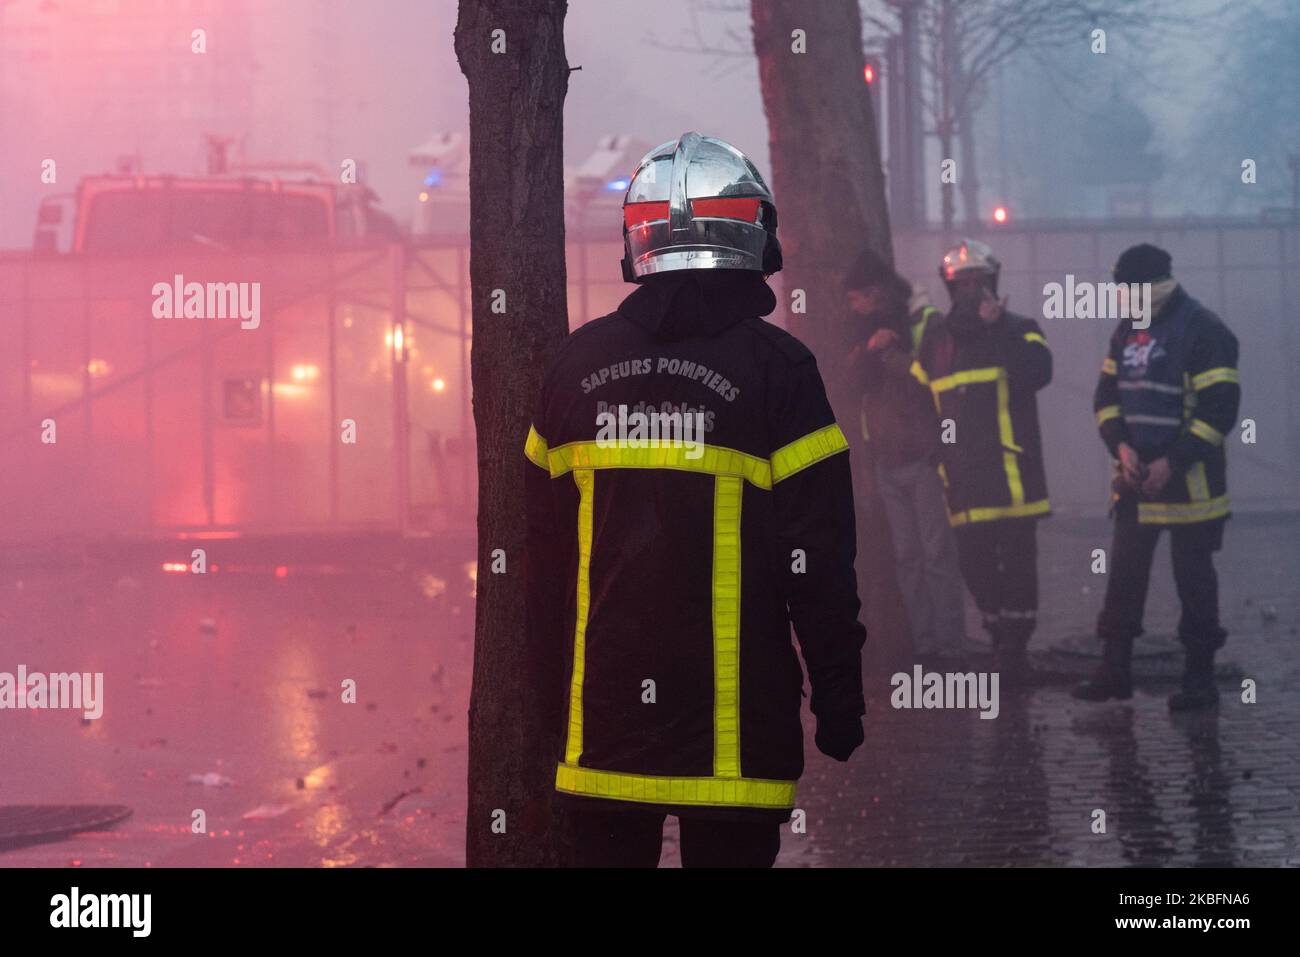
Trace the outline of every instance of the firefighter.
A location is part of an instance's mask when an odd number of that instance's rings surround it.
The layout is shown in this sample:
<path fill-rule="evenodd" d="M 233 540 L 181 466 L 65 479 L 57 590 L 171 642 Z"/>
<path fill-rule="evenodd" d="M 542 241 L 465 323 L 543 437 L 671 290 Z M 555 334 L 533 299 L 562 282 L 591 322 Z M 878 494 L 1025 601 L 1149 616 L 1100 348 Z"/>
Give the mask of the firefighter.
<path fill-rule="evenodd" d="M 863 741 L 861 651 L 867 633 L 858 620 L 852 487 L 846 438 L 834 419 L 814 357 L 797 339 L 763 320 L 777 305 L 765 278 L 782 267 L 774 199 L 750 159 L 723 140 L 688 132 L 645 155 L 624 196 L 624 278 L 638 285 L 613 313 L 587 323 L 568 337 L 549 365 L 525 448 L 529 642 L 540 668 L 561 661 L 560 694 L 554 696 L 557 799 L 568 811 L 576 863 L 586 866 L 656 866 L 665 814 L 679 817 L 683 866 L 771 866 L 778 852 L 780 825 L 790 819 L 804 762 L 801 720 L 802 672 L 789 632 L 793 624 L 808 672 L 817 748 L 843 762 Z"/>
<path fill-rule="evenodd" d="M 937 469 L 940 462 L 939 430 L 930 390 L 912 373 L 926 335 L 936 335 L 942 321 L 922 287 L 911 285 L 872 250 L 863 251 L 848 272 L 844 283 L 850 311 L 859 319 L 858 344 L 849 354 L 850 376 L 861 388 L 860 435 L 868 456 L 893 543 L 897 580 L 908 613 L 914 655 L 938 670 L 964 670 L 963 644 L 964 632 L 963 586 L 955 541 L 946 513 L 943 484 Z"/>
<path fill-rule="evenodd" d="M 1037 623 L 1037 521 L 1050 513 L 1039 430 L 1036 395 L 1052 378 L 1052 354 L 1036 321 L 1007 312 L 1005 298 L 996 298 L 1001 263 L 986 244 L 967 239 L 944 255 L 939 271 L 951 297 L 951 308 L 939 333 L 921 344 L 920 372 L 927 380 L 938 409 L 949 520 L 955 531 L 961 570 L 992 641 L 1003 687 L 1027 686 L 1034 677 L 1028 666 L 1026 647 Z"/>
<path fill-rule="evenodd" d="M 1129 698 L 1132 693 L 1130 664 L 1133 642 L 1141 632 L 1152 558 L 1162 529 L 1169 528 L 1174 575 L 1182 611 L 1177 633 L 1186 657 L 1182 686 L 1167 702 L 1176 712 L 1217 706 L 1218 692 L 1214 682 L 1214 654 L 1227 638 L 1219 620 L 1218 587 L 1212 554 L 1221 548 L 1225 523 L 1231 512 L 1226 480 L 1225 435 L 1235 426 L 1240 396 L 1237 340 L 1220 318 L 1189 295 L 1173 277 L 1171 255 L 1153 245 L 1143 244 L 1126 249 L 1113 268 L 1113 277 L 1123 291 L 1131 284 L 1151 284 L 1144 317 L 1150 325 L 1121 321 L 1111 339 L 1094 395 L 1094 408 L 1102 440 L 1114 460 L 1115 478 L 1112 487 L 1113 544 L 1105 598 L 1096 629 L 1103 645 L 1103 659 L 1094 675 L 1074 690 L 1075 697 L 1091 701 Z"/>

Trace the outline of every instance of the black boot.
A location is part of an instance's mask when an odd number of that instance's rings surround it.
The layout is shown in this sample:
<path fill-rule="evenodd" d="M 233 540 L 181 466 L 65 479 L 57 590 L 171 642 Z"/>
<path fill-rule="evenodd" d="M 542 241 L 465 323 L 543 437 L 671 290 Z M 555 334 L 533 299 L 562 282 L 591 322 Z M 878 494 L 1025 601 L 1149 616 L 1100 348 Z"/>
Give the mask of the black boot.
<path fill-rule="evenodd" d="M 1171 695 L 1168 700 L 1169 710 L 1177 712 L 1194 711 L 1217 707 L 1219 698 L 1219 693 L 1214 681 L 1214 656 L 1215 650 L 1189 646 L 1185 650 L 1185 668 L 1182 683 L 1182 690 Z"/>
<path fill-rule="evenodd" d="M 1103 641 L 1103 658 L 1092 677 L 1072 689 L 1072 697 L 1081 700 L 1098 702 L 1110 699 L 1124 700 L 1132 697 L 1131 662 L 1133 638 L 1105 637 Z"/>

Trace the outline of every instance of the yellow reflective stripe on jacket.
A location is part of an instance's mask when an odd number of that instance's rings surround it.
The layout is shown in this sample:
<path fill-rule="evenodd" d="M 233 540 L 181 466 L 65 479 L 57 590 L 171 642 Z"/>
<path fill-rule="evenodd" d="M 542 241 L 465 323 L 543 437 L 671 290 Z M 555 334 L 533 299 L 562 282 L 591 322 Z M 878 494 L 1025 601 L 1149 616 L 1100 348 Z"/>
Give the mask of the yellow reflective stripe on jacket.
<path fill-rule="evenodd" d="M 796 782 L 755 778 L 677 777 L 643 775 L 586 768 L 568 762 L 557 765 L 555 788 L 567 793 L 637 802 L 676 805 L 720 805 L 768 808 L 789 808 L 794 806 Z"/>
<path fill-rule="evenodd" d="M 1122 413 L 1119 405 L 1110 405 L 1102 408 L 1096 411 L 1096 419 L 1099 426 L 1104 424 L 1111 419 L 1116 419 L 1121 417 Z"/>
<path fill-rule="evenodd" d="M 1103 361 L 1101 372 L 1104 375 L 1111 375 L 1113 376 L 1118 374 L 1117 362 L 1112 357 L 1105 357 Z"/>
<path fill-rule="evenodd" d="M 1029 505 L 1032 511 L 1020 512 L 1025 507 L 1023 482 L 1017 456 L 1024 450 L 1016 443 L 1010 407 L 1010 388 L 1006 367 L 986 367 L 964 371 L 930 381 L 930 386 L 937 402 L 939 393 L 962 386 L 981 383 L 995 383 L 999 435 L 999 439 L 1003 452 L 1003 465 L 1007 481 L 1010 500 L 1010 506 L 969 510 L 950 517 L 951 524 L 961 524 L 967 521 L 987 520 L 984 518 L 969 518 L 969 515 L 991 513 L 986 517 L 1008 517 L 1021 514 L 1037 514 L 1039 509 L 1047 511 L 1047 500 Z M 1027 333 L 1026 338 L 1034 336 L 1043 339 L 1035 333 Z"/>
<path fill-rule="evenodd" d="M 1001 372 L 997 380 L 997 398 L 1000 439 L 1003 449 L 1004 468 L 1006 473 L 1012 507 L 1024 504 L 1024 491 L 1016 454 L 1024 450 L 1015 444 L 1009 402 L 1009 384 L 1005 372 Z"/>
<path fill-rule="evenodd" d="M 576 616 L 568 725 L 565 754 L 566 762 L 576 764 L 581 755 L 583 746 L 583 687 L 585 672 L 585 638 L 590 601 L 590 568 L 593 534 L 594 473 L 589 469 L 579 469 L 574 472 L 574 480 L 581 492 L 578 514 L 578 562 L 576 592 Z"/>
<path fill-rule="evenodd" d="M 925 330 L 931 317 L 939 312 L 935 306 L 925 306 L 922 310 L 920 319 L 913 323 L 911 329 L 912 353 L 915 357 L 919 353 L 924 337 Z"/>
<path fill-rule="evenodd" d="M 910 373 L 922 386 L 930 386 L 930 381 L 928 376 L 921 365 L 919 361 L 914 360 L 909 368 Z"/>
<path fill-rule="evenodd" d="M 1008 506 L 975 508 L 955 513 L 950 513 L 949 519 L 950 525 L 955 526 L 978 522 L 1046 514 L 1051 510 L 1049 500 L 1043 499 L 1037 501 Z"/>
<path fill-rule="evenodd" d="M 739 722 L 740 589 L 741 569 L 740 549 L 742 486 L 740 477 L 719 475 L 715 480 L 713 541 L 712 604 L 714 663 L 714 776 L 737 779 L 740 775 Z"/>
<path fill-rule="evenodd" d="M 1209 500 L 1210 496 L 1205 465 L 1204 461 L 1197 461 L 1186 471 L 1186 482 L 1190 499 L 1194 502 L 1201 502 Z"/>
<path fill-rule="evenodd" d="M 1227 516 L 1230 511 L 1230 500 L 1227 494 L 1216 498 L 1188 503 L 1138 502 L 1138 521 L 1143 524 L 1185 524 L 1211 520 Z"/>
<path fill-rule="evenodd" d="M 1004 371 L 1000 366 L 967 370 L 929 381 L 933 392 L 937 393 L 945 391 L 964 385 L 986 382 L 995 382 Z"/>
<path fill-rule="evenodd" d="M 772 453 L 771 460 L 771 482 L 775 484 L 822 460 L 847 449 L 847 440 L 837 424 L 832 424 L 812 432 Z"/>
<path fill-rule="evenodd" d="M 770 461 L 728 448 L 699 443 L 689 448 L 682 444 L 671 445 L 662 440 L 659 447 L 633 448 L 615 445 L 601 446 L 595 441 L 573 442 L 550 450 L 548 455 L 550 472 L 553 478 L 578 468 L 662 468 L 692 471 L 713 475 L 736 475 L 761 488 L 770 489 L 772 485 L 772 467 Z"/>
<path fill-rule="evenodd" d="M 1041 334 L 1034 332 L 1029 332 L 1024 334 L 1024 338 L 1026 341 L 1042 343 L 1045 347 L 1047 344 L 1045 339 Z"/>
<path fill-rule="evenodd" d="M 795 782 L 741 778 L 740 721 L 741 506 L 744 480 L 769 489 L 774 483 L 847 448 L 847 441 L 836 424 L 810 433 L 777 451 L 769 461 L 717 446 L 701 446 L 703 454 L 693 459 L 685 458 L 685 446 L 650 448 L 603 447 L 594 442 L 576 442 L 547 451 L 548 469 L 554 477 L 571 470 L 580 492 L 578 519 L 578 561 L 574 641 L 564 761 L 557 770 L 556 789 L 574 793 L 669 804 L 722 804 L 767 807 L 792 807 Z M 583 751 L 585 642 L 590 605 L 594 480 L 597 469 L 614 467 L 679 468 L 715 475 L 712 580 L 712 613 L 714 701 L 714 745 L 712 778 L 673 778 L 628 774 L 579 767 Z M 543 440 L 529 438 L 529 459 L 536 461 Z"/>
<path fill-rule="evenodd" d="M 1210 425 L 1199 419 L 1194 419 L 1190 422 L 1189 431 L 1196 436 L 1213 445 L 1221 445 L 1224 440 L 1224 435 L 1216 430 Z"/>
<path fill-rule="evenodd" d="M 830 456 L 848 448 L 848 442 L 836 423 L 813 432 L 777 450 L 768 460 L 732 449 L 700 443 L 690 447 L 683 444 L 668 444 L 663 439 L 658 447 L 603 446 L 594 441 L 572 442 L 547 451 L 547 460 L 552 478 L 561 476 L 572 470 L 586 468 L 665 468 L 699 472 L 704 474 L 737 476 L 760 488 L 771 489 L 774 484 Z"/>
<path fill-rule="evenodd" d="M 536 465 L 549 471 L 549 465 L 547 443 L 531 424 L 525 447 L 525 456 Z"/>
<path fill-rule="evenodd" d="M 1230 367 L 1218 367 L 1203 372 L 1191 377 L 1191 383 L 1193 388 L 1198 391 L 1220 383 L 1239 383 L 1240 380 L 1238 370 Z"/>

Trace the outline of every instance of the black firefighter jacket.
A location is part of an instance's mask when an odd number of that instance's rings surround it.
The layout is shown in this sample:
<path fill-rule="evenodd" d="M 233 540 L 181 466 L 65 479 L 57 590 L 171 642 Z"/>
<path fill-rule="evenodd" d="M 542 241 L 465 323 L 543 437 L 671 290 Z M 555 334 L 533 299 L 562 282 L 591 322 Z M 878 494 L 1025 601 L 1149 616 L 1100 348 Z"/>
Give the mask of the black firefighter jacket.
<path fill-rule="evenodd" d="M 1038 420 L 1036 395 L 1052 378 L 1052 355 L 1037 322 L 1006 312 L 992 325 L 959 325 L 948 319 L 939 333 L 923 341 L 914 374 L 929 386 L 938 411 L 941 431 L 942 471 L 946 487 L 950 524 L 955 527 L 974 523 L 1046 516 L 1050 512 Z"/>
<path fill-rule="evenodd" d="M 1112 336 L 1094 395 L 1094 408 L 1102 439 L 1115 458 L 1121 441 L 1133 445 L 1143 463 L 1167 456 L 1171 469 L 1171 479 L 1154 499 L 1138 501 L 1134 493 L 1113 491 L 1112 501 L 1116 514 L 1148 525 L 1182 525 L 1224 520 L 1230 515 L 1225 447 L 1225 435 L 1235 426 L 1240 399 L 1237 339 L 1220 318 L 1178 286 L 1146 329 L 1136 329 L 1130 321 L 1122 321 Z"/>
<path fill-rule="evenodd" d="M 564 661 L 550 705 L 556 723 L 557 792 L 581 806 L 647 807 L 727 818 L 788 820 L 804 763 L 800 707 L 804 679 L 789 631 L 793 623 L 808 670 L 813 714 L 864 715 L 860 663 L 866 629 L 858 622 L 853 502 L 847 440 L 834 420 L 813 355 L 795 338 L 760 318 L 775 309 L 775 296 L 757 273 L 682 273 L 649 278 L 617 310 L 574 331 L 559 349 L 548 370 L 527 442 L 528 586 L 529 641 L 542 661 Z M 703 431 L 681 434 L 669 418 L 658 420 L 658 442 L 649 437 L 649 412 L 692 422 Z"/>

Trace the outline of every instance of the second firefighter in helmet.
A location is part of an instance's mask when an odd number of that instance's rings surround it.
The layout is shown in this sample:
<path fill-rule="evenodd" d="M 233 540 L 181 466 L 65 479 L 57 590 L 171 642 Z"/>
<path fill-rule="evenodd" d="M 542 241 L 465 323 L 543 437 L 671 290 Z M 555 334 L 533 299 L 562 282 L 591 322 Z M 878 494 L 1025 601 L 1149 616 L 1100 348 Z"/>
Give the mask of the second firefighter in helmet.
<path fill-rule="evenodd" d="M 657 863 L 664 813 L 674 813 L 682 824 L 682 864 L 771 865 L 779 847 L 780 825 L 791 818 L 804 759 L 800 706 L 803 677 L 790 633 L 792 623 L 807 667 L 818 749 L 843 761 L 864 741 L 860 651 L 866 635 L 857 618 L 853 500 L 847 441 L 835 421 L 813 356 L 797 339 L 763 319 L 777 304 L 763 276 L 780 268 L 772 195 L 746 156 L 722 140 L 690 132 L 647 153 L 631 179 L 624 207 L 624 277 L 637 285 L 616 310 L 573 331 L 549 364 L 527 443 L 529 647 L 555 719 L 556 798 L 570 807 L 579 861 L 594 865 Z M 705 424 L 692 445 L 661 440 L 662 431 L 601 440 L 601 416 L 612 412 L 631 425 L 635 417 L 700 415 Z"/>
<path fill-rule="evenodd" d="M 955 530 L 962 573 L 990 635 L 1005 685 L 1011 686 L 1029 679 L 1026 648 L 1035 628 L 1038 603 L 1036 521 L 1050 513 L 1035 396 L 1052 378 L 1052 355 L 1038 322 L 1007 311 L 1005 298 L 997 298 L 1001 263 L 988 245 L 968 238 L 944 254 L 939 271 L 952 303 L 941 333 L 925 343 L 919 361 L 937 406 L 941 430 L 941 449 L 950 523 Z"/>

